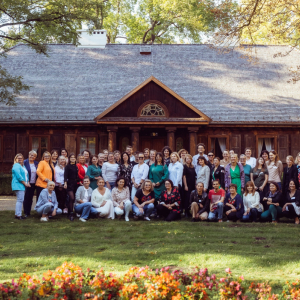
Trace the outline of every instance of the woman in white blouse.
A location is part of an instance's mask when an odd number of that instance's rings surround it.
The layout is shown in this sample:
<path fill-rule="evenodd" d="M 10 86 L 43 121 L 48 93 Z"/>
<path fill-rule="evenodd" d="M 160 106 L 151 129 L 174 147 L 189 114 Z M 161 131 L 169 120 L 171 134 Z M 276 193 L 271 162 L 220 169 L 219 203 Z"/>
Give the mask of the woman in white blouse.
<path fill-rule="evenodd" d="M 202 168 L 198 169 L 196 184 L 200 183 L 201 181 L 204 185 L 204 190 L 206 193 L 208 189 L 211 172 L 209 166 L 208 168 L 207 162 L 204 156 L 199 156 L 197 161 L 198 165 Z"/>
<path fill-rule="evenodd" d="M 244 214 L 242 220 L 243 221 L 247 221 L 245 222 L 252 220 L 252 222 L 257 222 L 260 217 L 260 216 L 263 211 L 263 206 L 260 202 L 260 197 L 259 193 L 255 190 L 254 182 L 248 181 L 245 187 L 245 193 L 243 194 Z"/>
<path fill-rule="evenodd" d="M 68 214 L 68 208 L 66 207 L 66 203 L 67 193 L 65 188 L 64 190 L 64 173 L 66 164 L 66 160 L 65 156 L 59 156 L 57 163 L 55 167 L 55 192 L 57 199 L 58 203 L 58 207 L 62 210 L 64 214 Z"/>
<path fill-rule="evenodd" d="M 98 212 L 100 217 L 109 218 L 114 219 L 114 208 L 111 196 L 111 193 L 109 189 L 105 187 L 105 183 L 103 178 L 99 178 L 97 181 L 97 186 L 99 187 L 95 189 L 92 194 L 91 198 L 91 202 L 93 206 Z"/>
<path fill-rule="evenodd" d="M 180 162 L 180 160 L 179 156 L 177 152 L 173 152 L 170 156 L 170 159 L 171 161 L 168 167 L 169 175 L 169 179 L 172 180 L 173 184 L 174 184 L 174 188 L 176 188 L 180 190 L 182 185 L 183 170 L 183 166 Z"/>
<path fill-rule="evenodd" d="M 113 188 L 112 193 L 112 199 L 114 207 L 115 214 L 116 214 L 119 220 L 124 213 L 125 211 L 125 221 L 129 221 L 129 214 L 132 209 L 132 205 L 130 199 L 130 195 L 129 188 L 126 184 L 125 178 L 123 177 L 119 177 L 116 181 L 116 187 Z"/>
<path fill-rule="evenodd" d="M 115 182 L 117 178 L 118 169 L 119 165 L 115 162 L 114 155 L 111 151 L 109 154 L 108 152 L 108 161 L 103 164 L 102 169 L 102 175 L 105 182 L 107 188 L 111 190 L 115 187 Z"/>

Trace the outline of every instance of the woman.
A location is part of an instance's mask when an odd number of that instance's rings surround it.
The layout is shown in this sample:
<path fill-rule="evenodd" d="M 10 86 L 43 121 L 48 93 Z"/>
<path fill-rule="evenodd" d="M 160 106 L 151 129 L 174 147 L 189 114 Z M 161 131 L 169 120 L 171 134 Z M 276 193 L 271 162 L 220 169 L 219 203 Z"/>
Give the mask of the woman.
<path fill-rule="evenodd" d="M 284 195 L 288 192 L 289 188 L 290 181 L 293 180 L 294 183 L 296 183 L 296 189 L 299 189 L 298 178 L 298 172 L 297 167 L 294 163 L 294 159 L 293 156 L 290 155 L 286 157 L 286 161 L 287 165 L 283 170 L 282 192 L 283 196 Z"/>
<path fill-rule="evenodd" d="M 104 158 L 104 162 L 107 162 L 108 160 L 108 156 L 109 152 L 106 148 L 104 151 L 103 149 Z"/>
<path fill-rule="evenodd" d="M 126 186 L 128 187 L 130 192 L 132 187 L 131 175 L 133 167 L 131 163 L 130 162 L 130 158 L 128 153 L 127 152 L 123 152 L 121 156 L 121 163 L 118 168 L 117 176 L 120 177 L 124 177 L 126 182 Z"/>
<path fill-rule="evenodd" d="M 185 162 L 185 158 L 188 153 L 188 151 L 184 149 L 182 149 L 178 151 L 178 154 L 180 158 L 180 161 L 183 165 Z"/>
<path fill-rule="evenodd" d="M 116 162 L 119 166 L 121 163 L 121 155 L 120 151 L 116 150 L 113 152 L 114 156 L 115 164 Z"/>
<path fill-rule="evenodd" d="M 243 202 L 244 210 L 243 221 L 247 221 L 251 220 L 253 222 L 257 222 L 260 217 L 262 212 L 264 211 L 263 206 L 260 202 L 260 197 L 258 191 L 255 190 L 255 186 L 253 182 L 251 181 L 247 182 L 245 188 L 245 192 L 243 196 Z"/>
<path fill-rule="evenodd" d="M 150 158 L 147 164 L 150 168 L 151 166 L 151 165 L 155 163 L 156 155 L 157 151 L 155 150 L 150 150 Z"/>
<path fill-rule="evenodd" d="M 237 192 L 237 185 L 235 184 L 230 184 L 229 187 L 229 192 L 226 196 L 224 202 L 224 211 L 227 217 L 227 220 L 235 222 L 242 219 L 244 211 L 243 202 L 242 198 Z"/>
<path fill-rule="evenodd" d="M 84 155 L 80 154 L 77 157 L 78 176 L 79 180 L 78 185 L 79 183 L 83 184 L 83 180 L 86 175 L 87 167 L 87 165 L 85 163 L 85 159 Z"/>
<path fill-rule="evenodd" d="M 15 191 L 17 198 L 15 212 L 15 218 L 19 220 L 23 220 L 22 213 L 22 208 L 24 200 L 25 192 L 26 187 L 30 188 L 28 172 L 23 163 L 24 159 L 23 155 L 20 153 L 15 156 L 14 160 L 14 164 L 12 170 L 12 181 L 11 186 L 13 191 Z"/>
<path fill-rule="evenodd" d="M 104 163 L 105 155 L 103 153 L 99 153 L 98 156 L 98 165 L 101 169 L 101 171 Z"/>
<path fill-rule="evenodd" d="M 119 165 L 115 162 L 114 157 L 114 155 L 111 151 L 108 155 L 108 161 L 103 164 L 102 171 L 102 176 L 105 181 L 106 185 L 107 188 L 111 190 L 115 187 L 115 184 L 117 177 Z"/>
<path fill-rule="evenodd" d="M 135 216 L 133 217 L 136 219 L 140 217 L 144 217 L 144 220 L 149 221 L 151 221 L 149 217 L 153 211 L 154 207 L 155 196 L 153 190 L 153 186 L 150 180 L 146 179 L 142 184 L 140 189 L 138 190 L 137 191 L 133 199 L 134 204 L 132 205 L 132 209 Z"/>
<path fill-rule="evenodd" d="M 34 193 L 36 189 L 36 185 L 38 162 L 36 161 L 37 153 L 33 150 L 29 152 L 29 154 L 28 159 L 24 159 L 24 166 L 26 167 L 29 177 L 29 181 L 30 187 L 27 187 L 25 191 L 24 204 L 23 202 L 24 213 L 26 218 L 30 216 Z"/>
<path fill-rule="evenodd" d="M 165 180 L 168 179 L 169 174 L 167 166 L 163 164 L 163 156 L 160 152 L 156 154 L 155 163 L 151 165 L 151 166 L 149 170 L 149 178 L 153 184 L 155 197 L 156 203 L 160 199 L 162 191 L 165 190 Z"/>
<path fill-rule="evenodd" d="M 220 164 L 220 159 L 219 157 L 215 157 L 213 163 L 214 163 L 214 167 L 212 169 L 212 183 L 214 180 L 218 180 L 220 184 L 221 188 L 225 189 L 225 184 L 224 177 L 225 173 L 224 166 L 223 168 Z"/>
<path fill-rule="evenodd" d="M 95 155 L 93 155 L 91 159 L 91 163 L 92 162 L 89 166 L 87 171 L 86 174 L 89 177 L 90 181 L 90 186 L 94 191 L 97 187 L 97 181 L 99 178 L 103 178 L 101 176 L 102 172 L 100 167 L 98 165 L 98 157 Z"/>
<path fill-rule="evenodd" d="M 190 204 L 192 216 L 192 222 L 195 222 L 200 219 L 201 220 L 207 220 L 209 211 L 210 201 L 208 198 L 208 194 L 204 191 L 204 186 L 202 182 L 200 182 L 196 185 L 196 189 L 191 192 L 190 199 Z"/>
<path fill-rule="evenodd" d="M 125 178 L 123 177 L 118 177 L 116 181 L 115 187 L 113 188 L 112 193 L 112 198 L 114 209 L 115 214 L 117 215 L 118 219 L 125 213 L 125 221 L 129 222 L 129 214 L 132 209 L 132 207 L 130 199 L 130 192 Z"/>
<path fill-rule="evenodd" d="M 36 198 L 38 202 L 39 195 L 43 189 L 47 188 L 47 182 L 52 181 L 54 182 L 55 178 L 55 171 L 52 162 L 51 154 L 49 152 L 45 151 L 42 156 L 42 160 L 39 162 L 37 170 L 37 175 L 38 177 L 36 183 Z"/>
<path fill-rule="evenodd" d="M 66 158 L 66 162 L 68 165 L 68 153 L 67 149 L 63 148 L 61 150 L 61 154 L 59 154 L 63 156 Z"/>
<path fill-rule="evenodd" d="M 54 167 L 57 165 L 57 161 L 59 154 L 58 156 L 58 151 L 56 150 L 52 150 L 51 153 L 52 162 Z"/>
<path fill-rule="evenodd" d="M 225 167 L 230 163 L 230 159 L 229 152 L 226 148 L 226 150 L 224 150 L 222 156 L 223 154 L 223 158 L 220 162 L 220 164 L 225 170 Z"/>
<path fill-rule="evenodd" d="M 55 168 L 55 192 L 58 203 L 58 207 L 61 209 L 64 214 L 68 214 L 68 209 L 66 205 L 66 201 L 67 195 L 66 189 L 64 187 L 64 175 L 66 164 L 66 160 L 64 156 L 60 156 L 58 159 L 58 162 Z"/>
<path fill-rule="evenodd" d="M 252 167 L 248 164 L 246 162 L 247 158 L 246 155 L 242 154 L 241 156 L 240 154 L 240 162 L 243 166 L 245 177 L 245 185 L 249 180 L 250 182 L 250 175 Z M 256 160 L 255 159 L 255 164 L 256 164 Z M 254 161 L 251 161 L 252 164 Z"/>
<path fill-rule="evenodd" d="M 192 163 L 193 157 L 189 154 L 185 154 L 185 159 L 183 165 L 183 174 L 184 194 L 183 201 L 181 201 L 182 205 L 182 212 L 184 208 L 185 216 L 189 218 L 190 214 L 189 210 L 191 193 L 194 189 L 195 191 L 196 180 L 196 176 L 197 176 L 194 165 Z"/>
<path fill-rule="evenodd" d="M 260 157 L 262 157 L 266 163 L 269 159 L 269 151 L 265 150 L 262 150 L 261 153 Z"/>
<path fill-rule="evenodd" d="M 98 187 L 94 190 L 93 191 L 91 199 L 91 202 L 93 206 L 98 212 L 100 217 L 114 219 L 114 208 L 111 196 L 111 193 L 109 189 L 105 187 L 105 183 L 104 179 L 101 177 L 97 179 L 97 185 Z"/>
<path fill-rule="evenodd" d="M 144 151 L 144 161 L 147 165 L 150 159 L 150 152 L 149 148 L 145 148 Z"/>
<path fill-rule="evenodd" d="M 291 180 L 289 184 L 289 190 L 286 192 L 284 201 L 285 203 L 282 209 L 282 213 L 284 217 L 293 219 L 295 220 L 295 224 L 299 224 L 300 206 L 300 191 L 296 189 L 296 182 L 292 180 Z"/>
<path fill-rule="evenodd" d="M 89 166 L 91 162 L 91 158 L 92 156 L 90 151 L 86 149 L 87 150 L 83 150 L 81 154 L 84 156 L 85 160 L 85 165 L 87 165 L 87 168 Z"/>
<path fill-rule="evenodd" d="M 228 190 L 231 183 L 233 183 L 237 185 L 237 192 L 241 197 L 242 195 L 242 191 L 244 188 L 245 182 L 245 178 L 244 169 L 241 163 L 238 163 L 238 158 L 237 154 L 233 154 L 231 157 L 231 163 L 228 164 L 225 168 L 225 187 L 226 191 Z"/>
<path fill-rule="evenodd" d="M 165 146 L 164 148 L 163 146 L 162 152 L 164 156 L 164 165 L 165 165 L 169 166 L 170 162 L 171 161 L 170 156 L 172 152 L 171 148 L 169 146 Z"/>
<path fill-rule="evenodd" d="M 298 184 L 300 188 L 300 152 L 299 152 L 296 157 L 295 159 L 295 163 L 297 168 L 298 174 Z"/>
<path fill-rule="evenodd" d="M 198 159 L 198 163 L 201 167 L 202 168 L 198 171 L 196 183 L 201 182 L 204 184 L 204 191 L 206 192 L 208 189 L 209 184 L 210 180 L 210 169 L 207 165 L 207 162 L 204 156 L 199 156 Z"/>
<path fill-rule="evenodd" d="M 180 192 L 180 190 L 182 186 L 183 165 L 179 162 L 179 156 L 177 152 L 173 152 L 170 157 L 171 161 L 168 167 L 169 175 L 169 179 L 171 179 L 174 185 L 174 187 L 178 188 Z"/>
<path fill-rule="evenodd" d="M 174 187 L 173 183 L 170 179 L 166 179 L 165 184 L 166 190 L 164 190 L 161 194 L 160 199 L 160 203 L 157 207 L 158 215 L 163 217 L 165 221 L 169 222 L 177 220 L 181 218 L 180 210 L 180 206 L 181 198 L 178 189 Z"/>
<path fill-rule="evenodd" d="M 79 179 L 78 174 L 78 168 L 76 164 L 76 158 L 75 154 L 71 153 L 69 157 L 69 161 L 65 168 L 64 177 L 64 190 L 65 188 L 69 197 L 68 204 L 68 217 L 70 221 L 74 221 L 74 216 L 73 211 L 75 199 L 75 196 L 78 186 Z"/>
<path fill-rule="evenodd" d="M 268 184 L 270 184 L 270 182 L 276 182 L 279 187 L 279 189 L 280 191 L 282 187 L 281 184 L 281 177 L 283 170 L 283 166 L 281 161 L 280 161 L 276 151 L 274 150 L 273 150 L 269 152 L 269 161 L 267 162 L 266 163 L 268 170 L 269 175 L 268 180 Z"/>
<path fill-rule="evenodd" d="M 266 204 L 268 209 L 261 214 L 261 220 L 264 221 L 272 221 L 272 223 L 277 223 L 277 219 L 281 217 L 282 217 L 282 209 L 280 206 L 281 199 L 282 195 L 280 191 L 280 188 L 277 182 L 270 182 L 269 186 L 269 190 L 263 200 Z M 270 158 L 271 160 L 271 155 Z"/>

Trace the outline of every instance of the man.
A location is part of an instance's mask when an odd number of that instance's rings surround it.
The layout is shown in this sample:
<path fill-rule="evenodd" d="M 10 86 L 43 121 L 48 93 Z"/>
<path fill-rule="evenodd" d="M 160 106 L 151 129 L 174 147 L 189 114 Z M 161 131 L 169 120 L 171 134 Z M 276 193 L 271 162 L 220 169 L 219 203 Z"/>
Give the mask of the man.
<path fill-rule="evenodd" d="M 135 156 L 133 154 L 133 150 L 132 146 L 128 145 L 126 147 L 126 151 L 128 154 L 130 158 L 131 163 L 133 161 L 135 161 Z"/>
<path fill-rule="evenodd" d="M 90 179 L 87 175 L 83 180 L 83 186 L 81 186 L 77 189 L 75 197 L 75 204 L 74 208 L 76 213 L 81 215 L 79 219 L 80 221 L 85 222 L 86 222 L 90 215 L 91 214 L 97 215 L 98 211 L 94 208 L 92 207 L 91 198 L 92 192 L 93 192 L 92 188 L 89 187 L 90 183 Z"/>
<path fill-rule="evenodd" d="M 133 157 L 134 155 L 134 160 L 131 161 L 132 166 L 134 166 L 138 164 L 139 164 L 139 154 L 140 152 L 139 151 L 135 151 Z"/>
<path fill-rule="evenodd" d="M 250 148 L 246 148 L 245 150 L 246 160 L 246 164 L 250 165 L 252 169 L 253 168 L 256 166 L 256 158 L 252 157 L 251 156 L 252 152 Z"/>
<path fill-rule="evenodd" d="M 214 221 L 218 220 L 218 222 L 222 222 L 223 214 L 224 200 L 225 196 L 225 192 L 224 190 L 219 188 L 220 184 L 218 180 L 214 180 L 213 183 L 213 189 L 209 191 L 208 197 L 210 201 L 210 211 L 208 216 L 208 220 L 210 221 Z"/>
<path fill-rule="evenodd" d="M 40 222 L 41 221 L 49 221 L 49 217 L 54 217 L 54 216 L 62 213 L 62 209 L 58 208 L 58 204 L 56 196 L 54 189 L 55 189 L 55 183 L 52 181 L 48 181 L 47 186 L 47 188 L 43 189 L 40 194 L 36 205 L 35 209 L 40 217 L 41 216 Z"/>
<path fill-rule="evenodd" d="M 202 182 L 198 182 L 196 186 L 196 190 L 192 191 L 191 193 L 190 200 L 189 198 L 191 208 L 192 218 L 192 222 L 195 222 L 200 219 L 201 220 L 207 220 L 208 216 L 209 204 L 209 200 L 206 192 L 204 192 L 204 185 Z"/>
<path fill-rule="evenodd" d="M 195 168 L 196 173 L 198 174 L 198 172 L 201 168 L 200 164 L 199 166 L 198 163 L 198 157 L 200 156 L 204 156 L 207 161 L 208 161 L 208 157 L 207 156 L 204 152 L 205 152 L 205 145 L 203 143 L 199 143 L 197 146 L 197 148 L 198 154 L 193 156 L 193 164 Z"/>
<path fill-rule="evenodd" d="M 120 151 L 116 150 L 112 153 L 114 153 L 114 158 L 116 163 L 119 165 L 121 164 L 121 155 Z"/>

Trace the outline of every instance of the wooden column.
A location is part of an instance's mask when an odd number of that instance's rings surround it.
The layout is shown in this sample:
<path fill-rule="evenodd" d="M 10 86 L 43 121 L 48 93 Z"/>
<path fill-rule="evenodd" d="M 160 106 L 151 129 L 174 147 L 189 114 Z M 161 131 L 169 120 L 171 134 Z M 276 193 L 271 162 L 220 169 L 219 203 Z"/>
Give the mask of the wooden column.
<path fill-rule="evenodd" d="M 109 126 L 107 127 L 108 135 L 108 151 L 110 152 L 114 152 L 112 151 L 116 150 L 116 133 L 118 129 L 118 127 L 116 126 Z"/>
<path fill-rule="evenodd" d="M 168 127 L 166 128 L 167 132 L 167 143 L 169 147 L 170 147 L 173 152 L 177 151 L 176 150 L 175 139 L 175 132 L 177 128 L 175 127 Z"/>
<path fill-rule="evenodd" d="M 188 127 L 189 135 L 189 148 L 190 146 L 189 152 L 192 156 L 196 154 L 197 138 L 197 133 L 199 128 L 197 127 Z"/>
<path fill-rule="evenodd" d="M 139 127 L 130 127 L 129 129 L 132 131 L 131 136 L 131 141 L 133 149 L 133 152 L 138 151 L 139 151 L 139 133 L 141 128 Z"/>

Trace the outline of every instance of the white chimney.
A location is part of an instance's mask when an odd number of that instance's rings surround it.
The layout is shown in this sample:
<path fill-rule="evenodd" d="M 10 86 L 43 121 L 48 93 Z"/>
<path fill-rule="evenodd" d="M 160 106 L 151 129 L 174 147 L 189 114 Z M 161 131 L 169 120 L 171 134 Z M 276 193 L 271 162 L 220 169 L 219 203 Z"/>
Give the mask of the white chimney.
<path fill-rule="evenodd" d="M 90 34 L 89 30 L 81 29 L 83 30 L 77 30 L 78 33 L 80 33 L 79 38 L 79 43 L 78 47 L 81 48 L 97 48 L 104 49 L 107 43 L 106 30 L 93 30 L 92 34 L 91 32 Z"/>

